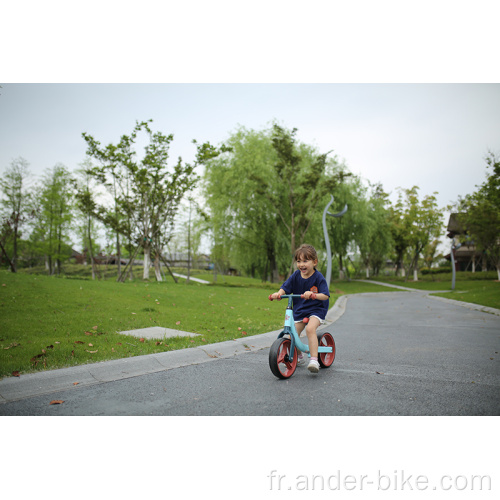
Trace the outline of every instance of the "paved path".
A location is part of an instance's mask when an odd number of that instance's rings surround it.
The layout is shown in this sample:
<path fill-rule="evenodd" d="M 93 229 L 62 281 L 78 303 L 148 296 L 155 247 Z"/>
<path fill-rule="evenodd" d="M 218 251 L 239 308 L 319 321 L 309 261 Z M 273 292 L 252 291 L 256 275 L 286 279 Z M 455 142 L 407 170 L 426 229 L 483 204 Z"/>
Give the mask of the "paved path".
<path fill-rule="evenodd" d="M 426 293 L 394 292 L 352 295 L 341 299 L 330 312 L 331 324 L 323 328 L 335 334 L 337 357 L 332 367 L 314 376 L 301 366 L 289 380 L 278 380 L 271 374 L 268 364 L 269 348 L 278 332 L 191 349 L 113 361 L 0 380 L 0 415 L 500 415 L 500 317 L 454 301 L 433 299 Z M 51 400 L 63 400 L 63 404 L 49 405 Z"/>
<path fill-rule="evenodd" d="M 192 281 L 204 284 L 209 284 L 209 282 L 208 281 L 193 277 L 189 277 L 189 280 Z M 188 276 L 186 275 L 176 273 L 172 273 L 175 275 L 173 276 L 179 277 L 184 279 L 188 279 Z"/>

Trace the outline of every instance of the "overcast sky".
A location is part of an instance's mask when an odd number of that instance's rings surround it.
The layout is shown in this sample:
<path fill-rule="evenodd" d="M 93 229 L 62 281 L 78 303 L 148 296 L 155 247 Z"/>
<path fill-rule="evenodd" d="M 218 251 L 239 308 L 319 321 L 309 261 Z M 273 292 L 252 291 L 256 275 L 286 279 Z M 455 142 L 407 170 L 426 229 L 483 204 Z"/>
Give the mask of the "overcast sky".
<path fill-rule="evenodd" d="M 81 134 L 86 131 L 102 143 L 117 142 L 122 134 L 130 134 L 137 120 L 153 119 L 152 128 L 174 136 L 171 152 L 173 161 L 180 155 L 187 161 L 193 160 L 194 150 L 192 139 L 220 144 L 239 126 L 260 130 L 268 127 L 274 119 L 289 128 L 297 128 L 299 140 L 317 147 L 319 152 L 333 151 L 352 172 L 373 183 L 381 182 L 386 190 L 395 196 L 397 186 L 407 188 L 418 185 L 422 196 L 437 191 L 439 204 L 443 206 L 472 191 L 484 180 L 486 169 L 484 157 L 489 150 L 500 154 L 500 84 L 122 84 L 20 84 L 6 83 L 0 91 L 0 167 L 2 171 L 17 157 L 26 158 L 35 176 L 59 162 L 72 170 L 85 159 L 86 145 Z"/>

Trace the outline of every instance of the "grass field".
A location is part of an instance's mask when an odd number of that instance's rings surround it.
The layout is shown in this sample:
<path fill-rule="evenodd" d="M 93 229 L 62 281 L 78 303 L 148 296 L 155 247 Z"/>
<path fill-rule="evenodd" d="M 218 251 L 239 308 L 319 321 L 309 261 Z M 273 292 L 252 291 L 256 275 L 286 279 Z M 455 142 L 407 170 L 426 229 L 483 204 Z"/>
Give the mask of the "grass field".
<path fill-rule="evenodd" d="M 279 288 L 278 284 L 264 283 L 255 279 L 219 275 L 215 284 L 211 273 L 195 273 L 196 277 L 210 281 L 208 286 L 180 279 L 177 284 L 169 277 L 162 283 L 138 280 L 116 283 L 116 270 L 110 269 L 106 279 L 94 282 L 83 275 L 74 274 L 66 277 L 53 277 L 25 272 L 15 274 L 0 270 L 0 377 L 11 376 L 14 372 L 25 373 L 114 359 L 187 348 L 239 338 L 250 338 L 254 335 L 278 329 L 282 326 L 284 303 L 269 302 L 267 296 Z M 456 292 L 444 296 L 500 308 L 500 283 L 491 280 L 471 281 L 457 281 Z M 180 337 L 172 339 L 147 340 L 120 334 L 121 331 L 150 327 L 158 326 L 201 334 L 197 338 Z M 340 295 L 367 292 L 396 291 L 376 284 L 351 281 L 333 281 L 331 288 L 330 308 Z M 433 290 L 446 290 L 445 281 L 439 282 L 429 280 L 415 283 L 402 280 L 388 279 L 383 281 Z"/>

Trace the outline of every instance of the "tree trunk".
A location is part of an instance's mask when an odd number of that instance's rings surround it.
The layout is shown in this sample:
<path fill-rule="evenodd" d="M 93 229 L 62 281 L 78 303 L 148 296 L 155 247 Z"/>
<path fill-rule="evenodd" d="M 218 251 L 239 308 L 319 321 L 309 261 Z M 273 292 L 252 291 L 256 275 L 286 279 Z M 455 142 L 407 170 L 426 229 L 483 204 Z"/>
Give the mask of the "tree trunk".
<path fill-rule="evenodd" d="M 149 270 L 151 265 L 150 254 L 150 246 L 148 242 L 145 242 L 144 251 L 144 258 L 143 279 L 148 281 L 149 277 Z"/>
<path fill-rule="evenodd" d="M 116 236 L 117 254 L 116 252 L 117 260 L 117 270 L 118 280 L 121 275 L 121 256 L 120 243 L 120 239 L 118 231 L 117 230 Z"/>
<path fill-rule="evenodd" d="M 279 281 L 279 275 L 275 253 L 274 248 L 267 246 L 267 259 L 266 268 L 265 275 L 267 278 L 268 270 L 270 275 L 271 283 L 275 283 Z M 269 270 L 267 267 L 269 265 Z"/>
<path fill-rule="evenodd" d="M 295 217 L 293 211 L 293 207 L 292 205 L 291 223 L 290 228 L 291 226 L 291 247 L 292 259 L 289 271 L 289 275 L 293 274 L 294 268 L 294 259 L 296 248 L 296 244 L 295 223 Z"/>
<path fill-rule="evenodd" d="M 4 256 L 8 262 L 11 268 L 12 273 L 16 273 L 16 269 L 13 263 L 9 257 L 4 247 L 0 240 L 0 247 Z"/>
<path fill-rule="evenodd" d="M 88 221 L 87 229 L 88 233 L 88 243 L 90 258 L 92 270 L 92 279 L 95 280 L 96 278 L 96 265 L 94 259 L 92 246 L 91 227 L 91 219 L 89 216 Z"/>
<path fill-rule="evenodd" d="M 160 262 L 158 250 L 155 255 L 154 267 L 155 271 L 155 276 L 157 281 L 159 282 L 163 281 L 161 273 Z"/>
<path fill-rule="evenodd" d="M 10 263 L 12 272 L 16 273 L 17 271 L 17 254 L 18 232 L 18 224 L 19 214 L 18 214 L 16 215 L 15 216 L 14 236 L 13 247 L 13 255 Z"/>

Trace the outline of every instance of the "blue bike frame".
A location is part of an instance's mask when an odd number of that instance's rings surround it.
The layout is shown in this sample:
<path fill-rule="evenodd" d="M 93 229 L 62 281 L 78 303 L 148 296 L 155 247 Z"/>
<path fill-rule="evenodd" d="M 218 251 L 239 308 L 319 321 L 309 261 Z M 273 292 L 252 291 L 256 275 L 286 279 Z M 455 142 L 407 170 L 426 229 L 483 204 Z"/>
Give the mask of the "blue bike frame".
<path fill-rule="evenodd" d="M 281 298 L 288 298 L 288 303 L 285 316 L 284 329 L 278 336 L 279 339 L 285 335 L 289 335 L 291 340 L 289 360 L 292 362 L 296 346 L 298 350 L 310 355 L 309 347 L 301 341 L 296 329 L 293 313 L 293 298 L 296 297 L 300 298 L 302 295 L 294 294 L 290 295 L 282 295 Z M 318 345 L 318 353 L 331 353 L 333 349 L 330 347 Z"/>

